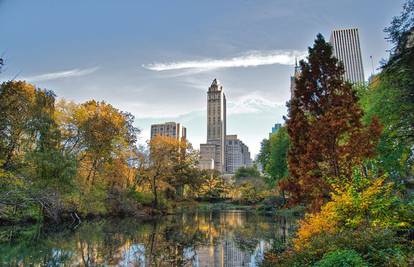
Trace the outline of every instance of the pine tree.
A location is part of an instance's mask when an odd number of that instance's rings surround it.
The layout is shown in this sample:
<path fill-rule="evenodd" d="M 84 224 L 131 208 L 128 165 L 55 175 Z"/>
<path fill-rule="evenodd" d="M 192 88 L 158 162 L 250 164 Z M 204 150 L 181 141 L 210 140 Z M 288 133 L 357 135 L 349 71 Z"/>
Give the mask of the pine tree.
<path fill-rule="evenodd" d="M 287 126 L 291 144 L 288 154 L 288 160 L 290 177 L 280 185 L 291 194 L 291 202 L 308 204 L 311 209 L 318 209 L 329 196 L 332 182 L 338 183 L 351 177 L 353 166 L 361 166 L 364 159 L 372 157 L 382 128 L 374 117 L 369 126 L 364 126 L 361 121 L 364 112 L 358 105 L 358 98 L 350 83 L 343 80 L 344 66 L 334 57 L 331 45 L 325 41 L 322 35 L 318 34 L 313 47 L 310 47 L 307 61 L 302 60 L 300 64 L 301 72 L 296 81 L 296 88 L 292 100 L 288 103 L 289 113 L 287 120 Z"/>

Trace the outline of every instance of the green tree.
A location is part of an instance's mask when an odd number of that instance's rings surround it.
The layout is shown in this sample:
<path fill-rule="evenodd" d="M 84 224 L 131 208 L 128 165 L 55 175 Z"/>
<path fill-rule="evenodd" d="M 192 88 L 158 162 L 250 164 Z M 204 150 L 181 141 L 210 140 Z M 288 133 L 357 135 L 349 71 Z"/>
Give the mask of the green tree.
<path fill-rule="evenodd" d="M 270 160 L 270 140 L 268 139 L 263 139 L 261 143 L 261 145 L 259 153 L 257 157 L 257 160 L 261 165 L 264 171 Z"/>
<path fill-rule="evenodd" d="M 270 153 L 268 163 L 264 168 L 266 175 L 266 181 L 271 187 L 275 187 L 278 182 L 287 177 L 288 173 L 287 159 L 287 155 L 289 147 L 289 138 L 286 127 L 281 127 L 276 133 L 271 136 L 270 141 Z"/>
<path fill-rule="evenodd" d="M 384 63 L 381 73 L 371 79 L 372 81 L 368 87 L 360 89 L 361 101 L 360 101 L 366 112 L 365 120 L 370 121 L 373 116 L 377 116 L 384 126 L 384 130 L 378 148 L 378 155 L 379 162 L 382 168 L 389 173 L 391 177 L 401 182 L 405 183 L 407 178 L 413 175 L 414 171 L 414 156 L 413 152 L 414 142 L 414 48 L 413 42 L 414 36 L 414 1 L 411 0 L 406 3 L 400 16 L 394 17 L 390 25 L 385 31 L 388 35 L 387 39 L 391 42 L 393 46 L 391 55 L 388 62 Z"/>
<path fill-rule="evenodd" d="M 260 173 L 257 168 L 257 165 L 253 165 L 252 167 L 247 167 L 243 166 L 237 169 L 236 173 L 235 174 L 235 178 L 237 179 L 249 177 L 259 177 L 261 176 Z"/>

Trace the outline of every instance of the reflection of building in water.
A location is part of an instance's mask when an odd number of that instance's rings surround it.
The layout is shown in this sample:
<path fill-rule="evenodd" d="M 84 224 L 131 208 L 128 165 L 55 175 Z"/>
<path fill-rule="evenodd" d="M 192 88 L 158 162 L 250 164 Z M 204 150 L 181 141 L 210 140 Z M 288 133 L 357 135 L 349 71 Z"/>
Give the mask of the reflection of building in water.
<path fill-rule="evenodd" d="M 273 240 L 285 242 L 291 222 L 282 216 L 276 222 L 277 228 L 270 228 L 271 225 L 244 212 L 232 212 L 184 214 L 173 222 L 180 223 L 180 228 L 173 228 L 180 233 L 172 239 L 168 238 L 162 224 L 157 228 L 156 224 L 141 233 L 134 236 L 135 240 L 124 239 L 122 235 L 111 236 L 112 244 L 118 244 L 108 250 L 104 250 L 109 248 L 93 242 L 80 242 L 81 256 L 74 265 L 87 266 L 95 266 L 99 265 L 108 266 L 167 267 L 171 266 L 198 267 L 255 267 L 263 258 L 264 254 L 272 245 Z M 272 233 L 272 238 L 264 238 L 263 233 Z M 195 232 L 198 236 L 196 242 L 190 239 Z"/>
<path fill-rule="evenodd" d="M 204 230 L 209 229 L 208 232 L 206 232 L 209 237 L 209 241 L 207 245 L 196 248 L 196 256 L 194 259 L 192 267 L 233 267 L 256 266 L 252 265 L 256 258 L 263 256 L 265 246 L 264 242 L 259 242 L 253 252 L 246 251 L 240 248 L 235 241 L 235 236 L 234 229 L 241 227 L 246 223 L 245 213 L 235 212 L 229 213 L 221 213 L 217 221 L 208 221 L 209 218 L 201 218 L 197 221 L 200 223 L 199 227 Z M 218 229 L 216 230 L 210 229 L 211 228 L 210 227 Z"/>
<path fill-rule="evenodd" d="M 245 250 L 240 249 L 231 237 L 227 236 L 224 240 L 219 241 L 213 245 L 201 247 L 196 250 L 196 256 L 194 259 L 192 266 L 195 267 L 245 267 L 256 266 L 257 260 L 263 259 L 264 251 L 270 249 L 271 244 L 262 240 L 259 242 L 253 252 L 243 251 Z"/>
<path fill-rule="evenodd" d="M 250 266 L 251 257 L 250 253 L 242 251 L 240 248 L 238 248 L 233 240 L 228 240 L 224 241 L 224 255 L 223 260 L 225 264 L 224 265 L 224 266 L 229 267 L 239 267 Z"/>

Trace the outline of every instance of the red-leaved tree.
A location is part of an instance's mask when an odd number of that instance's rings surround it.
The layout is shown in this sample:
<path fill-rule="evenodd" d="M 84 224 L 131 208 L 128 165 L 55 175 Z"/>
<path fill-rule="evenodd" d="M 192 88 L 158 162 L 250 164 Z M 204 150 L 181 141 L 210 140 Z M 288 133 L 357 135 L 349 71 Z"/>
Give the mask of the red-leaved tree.
<path fill-rule="evenodd" d="M 332 184 L 340 184 L 342 180 L 351 178 L 353 167 L 362 166 L 363 160 L 374 156 L 375 148 L 382 128 L 375 117 L 369 125 L 363 125 L 361 121 L 363 112 L 358 103 L 358 99 L 352 85 L 343 79 L 344 71 L 343 64 L 334 57 L 331 45 L 325 41 L 322 35 L 318 34 L 314 44 L 309 50 L 307 61 L 301 60 L 300 65 L 301 71 L 299 77 L 295 80 L 296 87 L 291 100 L 288 104 L 289 112 L 286 121 L 291 144 L 288 155 L 289 172 L 290 176 L 279 185 L 289 193 L 291 203 L 303 203 L 313 210 L 317 210 L 329 196 Z"/>

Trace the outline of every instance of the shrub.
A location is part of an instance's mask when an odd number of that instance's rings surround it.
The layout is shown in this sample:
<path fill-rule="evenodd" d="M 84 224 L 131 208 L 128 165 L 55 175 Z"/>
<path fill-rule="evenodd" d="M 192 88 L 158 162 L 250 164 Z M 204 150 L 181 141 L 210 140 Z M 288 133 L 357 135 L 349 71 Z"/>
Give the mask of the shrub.
<path fill-rule="evenodd" d="M 337 250 L 332 252 L 326 253 L 320 261 L 316 263 L 315 267 L 331 267 L 335 266 L 348 267 L 364 267 L 368 266 L 359 254 L 353 250 L 348 250 L 344 249 L 346 250 Z"/>
<path fill-rule="evenodd" d="M 413 222 L 413 218 L 410 218 L 410 212 L 406 212 L 407 210 L 406 204 L 402 203 L 394 193 L 392 183 L 386 183 L 383 177 L 371 180 L 367 178 L 356 176 L 352 182 L 343 186 L 343 188 L 337 187 L 335 191 L 332 195 L 332 200 L 324 205 L 319 213 L 309 214 L 301 222 L 294 244 L 296 250 L 306 249 L 309 243 L 315 235 L 326 233 L 333 234 L 345 229 L 355 229 L 361 226 L 367 226 L 375 228 L 409 229 Z"/>
<path fill-rule="evenodd" d="M 413 224 L 412 207 L 411 202 L 405 203 L 399 199 L 393 190 L 393 183 L 385 183 L 385 178 L 370 179 L 356 175 L 351 183 L 346 183 L 341 187 L 337 187 L 332 195 L 332 200 L 324 205 L 319 213 L 307 214 L 303 220 L 299 222 L 299 229 L 291 247 L 281 255 L 268 256 L 272 261 L 274 265 L 283 266 L 307 266 L 315 264 L 330 253 L 339 250 L 353 250 L 363 257 L 367 264 L 375 266 L 408 266 L 408 262 L 412 260 L 409 255 L 413 254 L 412 244 L 408 241 L 409 230 Z"/>
<path fill-rule="evenodd" d="M 285 201 L 283 197 L 281 196 L 269 195 L 271 196 L 266 196 L 261 203 L 261 205 L 259 209 L 264 212 L 273 213 L 281 209 L 285 203 Z"/>
<path fill-rule="evenodd" d="M 235 178 L 237 179 L 249 177 L 259 177 L 261 176 L 259 171 L 258 170 L 256 165 L 252 166 L 254 167 L 242 167 L 238 168 L 235 174 Z"/>
<path fill-rule="evenodd" d="M 389 229 L 360 227 L 359 229 L 346 229 L 334 234 L 330 233 L 322 233 L 315 236 L 308 242 L 307 246 L 299 251 L 291 248 L 279 256 L 273 256 L 273 265 L 280 266 L 307 266 L 315 264 L 324 258 L 329 253 L 340 250 L 352 250 L 356 252 L 371 266 L 408 266 L 409 257 L 413 252 L 409 245 L 405 243 L 403 239 L 397 236 L 395 232 Z"/>
<path fill-rule="evenodd" d="M 128 195 L 133 199 L 139 203 L 145 206 L 148 206 L 152 204 L 153 198 L 152 194 L 149 192 L 140 192 L 135 190 L 131 190 Z"/>
<path fill-rule="evenodd" d="M 238 188 L 240 192 L 240 200 L 244 203 L 255 203 L 259 201 L 259 197 L 258 193 L 256 189 L 252 184 L 248 182 L 245 182 Z"/>

